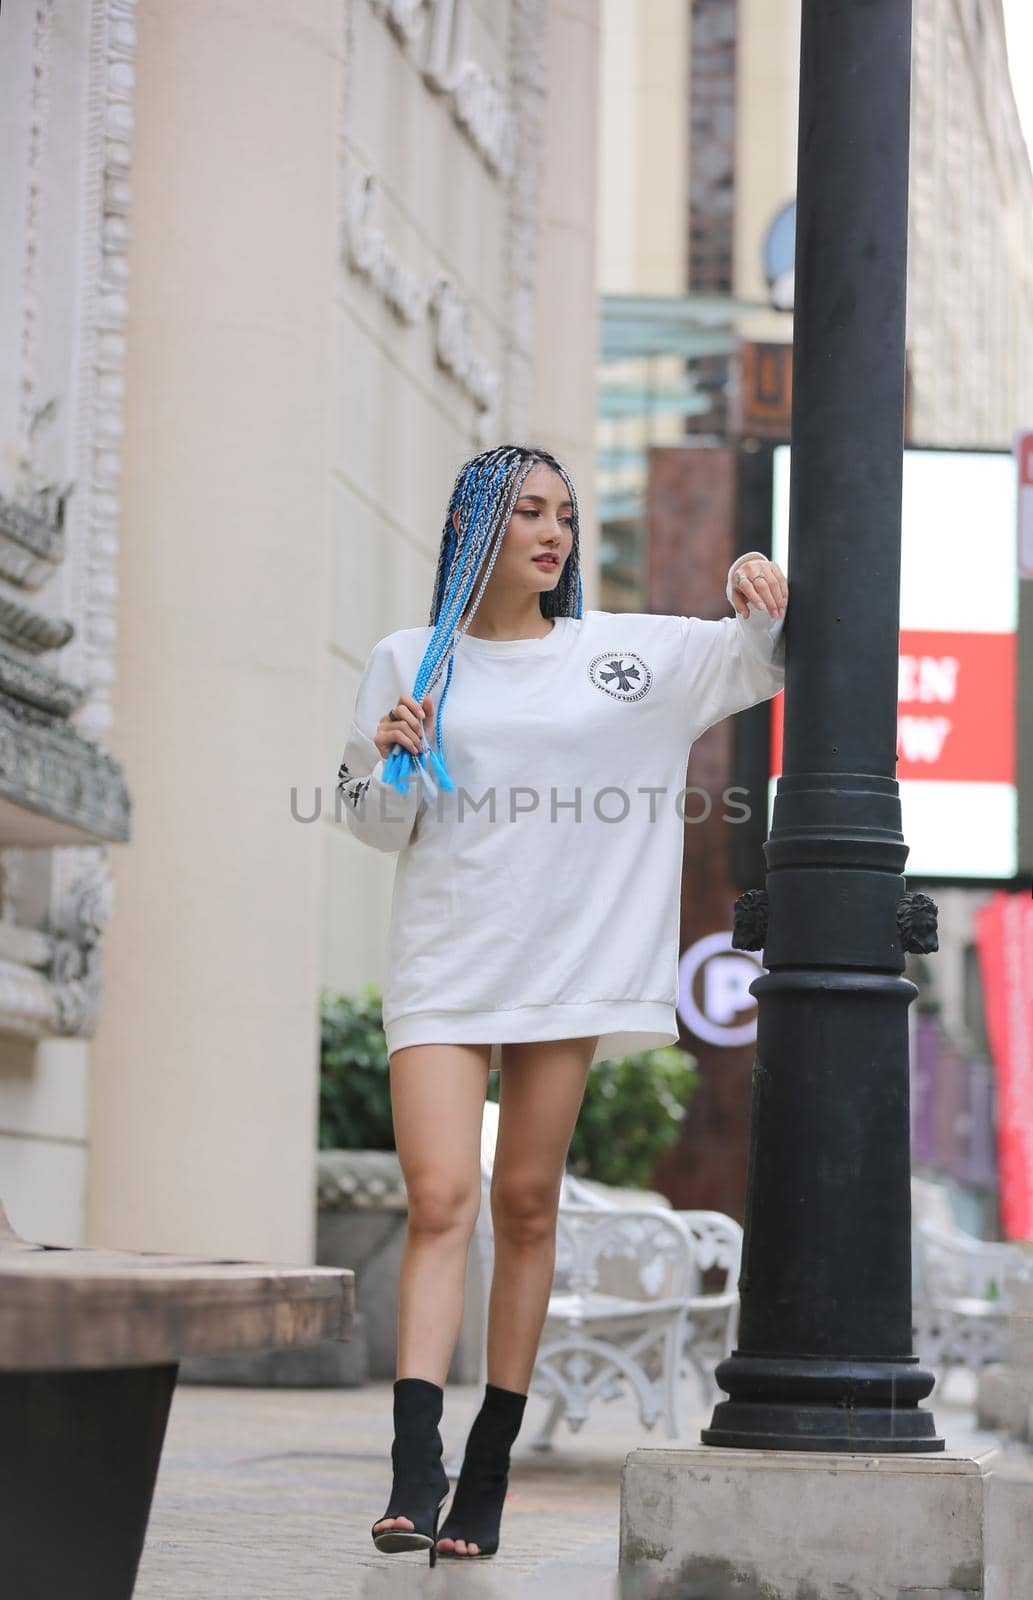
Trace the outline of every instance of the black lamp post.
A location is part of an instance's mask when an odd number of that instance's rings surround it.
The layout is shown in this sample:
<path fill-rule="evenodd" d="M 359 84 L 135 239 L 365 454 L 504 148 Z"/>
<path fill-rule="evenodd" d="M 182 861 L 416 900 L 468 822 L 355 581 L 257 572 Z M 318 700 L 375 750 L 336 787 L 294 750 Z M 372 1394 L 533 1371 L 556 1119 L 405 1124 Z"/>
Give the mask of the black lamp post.
<path fill-rule="evenodd" d="M 803 0 L 797 212 L 789 580 L 784 756 L 766 855 L 768 888 L 739 897 L 733 944 L 764 950 L 767 972 L 750 985 L 759 1002 L 738 1348 L 716 1371 L 729 1398 L 716 1406 L 703 1443 L 724 1446 L 887 1452 L 943 1449 L 932 1415 L 919 1407 L 935 1381 L 912 1353 L 907 1008 L 918 991 L 903 975 L 905 950 L 936 949 L 935 906 L 926 897 L 903 893 L 906 854 L 895 778 L 909 130 L 911 0 Z"/>

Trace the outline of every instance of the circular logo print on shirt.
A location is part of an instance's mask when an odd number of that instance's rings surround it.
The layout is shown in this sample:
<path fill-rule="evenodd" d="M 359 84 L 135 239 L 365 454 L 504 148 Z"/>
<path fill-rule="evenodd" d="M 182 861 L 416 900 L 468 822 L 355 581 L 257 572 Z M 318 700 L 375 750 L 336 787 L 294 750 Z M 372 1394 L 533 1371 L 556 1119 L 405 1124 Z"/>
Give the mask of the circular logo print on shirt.
<path fill-rule="evenodd" d="M 652 680 L 652 673 L 642 657 L 632 652 L 606 652 L 595 657 L 591 662 L 588 669 L 590 679 L 595 686 L 615 698 L 625 701 L 633 701 L 642 698 L 649 690 Z"/>

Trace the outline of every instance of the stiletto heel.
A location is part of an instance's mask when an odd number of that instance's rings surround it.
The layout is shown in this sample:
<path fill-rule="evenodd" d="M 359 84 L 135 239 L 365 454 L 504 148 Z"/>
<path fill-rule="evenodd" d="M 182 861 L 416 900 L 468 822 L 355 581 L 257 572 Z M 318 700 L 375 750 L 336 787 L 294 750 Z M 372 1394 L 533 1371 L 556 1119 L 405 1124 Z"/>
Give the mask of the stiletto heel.
<path fill-rule="evenodd" d="M 438 1555 L 437 1545 L 438 1533 L 438 1525 L 440 1513 L 448 1497 L 447 1490 L 441 1499 L 435 1513 L 430 1546 L 429 1547 L 429 1564 L 431 1568 L 435 1565 Z"/>
<path fill-rule="evenodd" d="M 443 1408 L 443 1388 L 427 1380 L 407 1377 L 394 1382 L 394 1439 L 391 1452 L 393 1483 L 387 1510 L 372 1524 L 371 1533 L 376 1548 L 387 1553 L 428 1548 L 430 1566 L 436 1565 L 439 1516 L 449 1493 L 449 1481 L 442 1462 L 442 1443 L 438 1426 Z M 404 1516 L 414 1524 L 411 1529 L 396 1526 L 375 1531 L 386 1518 Z"/>
<path fill-rule="evenodd" d="M 476 1554 L 466 1554 L 450 1550 L 438 1550 L 442 1559 L 473 1560 L 494 1556 L 498 1551 L 500 1522 L 507 1488 L 511 1448 L 521 1426 L 527 1395 L 487 1383 L 481 1408 L 471 1427 L 452 1505 L 438 1537 L 479 1545 Z"/>

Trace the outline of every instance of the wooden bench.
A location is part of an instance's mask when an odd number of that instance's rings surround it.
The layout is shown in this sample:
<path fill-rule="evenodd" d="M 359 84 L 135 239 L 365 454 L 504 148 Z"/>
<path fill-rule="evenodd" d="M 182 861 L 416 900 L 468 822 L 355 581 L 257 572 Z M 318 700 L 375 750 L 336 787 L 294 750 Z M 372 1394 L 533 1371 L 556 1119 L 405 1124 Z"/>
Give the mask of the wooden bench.
<path fill-rule="evenodd" d="M 27 1242 L 14 1231 L 0 1202 L 0 1592 L 16 1600 L 126 1600 L 133 1594 L 179 1361 L 187 1356 L 286 1348 L 351 1337 L 354 1312 L 354 1274 L 349 1270 L 57 1246 Z"/>

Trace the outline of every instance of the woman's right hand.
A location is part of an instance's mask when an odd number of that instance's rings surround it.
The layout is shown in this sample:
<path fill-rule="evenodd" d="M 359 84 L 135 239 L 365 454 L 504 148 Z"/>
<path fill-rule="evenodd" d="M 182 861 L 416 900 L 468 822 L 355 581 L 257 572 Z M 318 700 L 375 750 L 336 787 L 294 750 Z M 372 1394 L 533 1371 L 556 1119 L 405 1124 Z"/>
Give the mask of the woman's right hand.
<path fill-rule="evenodd" d="M 401 745 L 415 756 L 421 752 L 424 731 L 429 742 L 433 735 L 434 712 L 430 693 L 423 697 L 422 705 L 409 695 L 400 696 L 395 708 L 380 719 L 372 739 L 385 760 L 395 744 Z"/>

